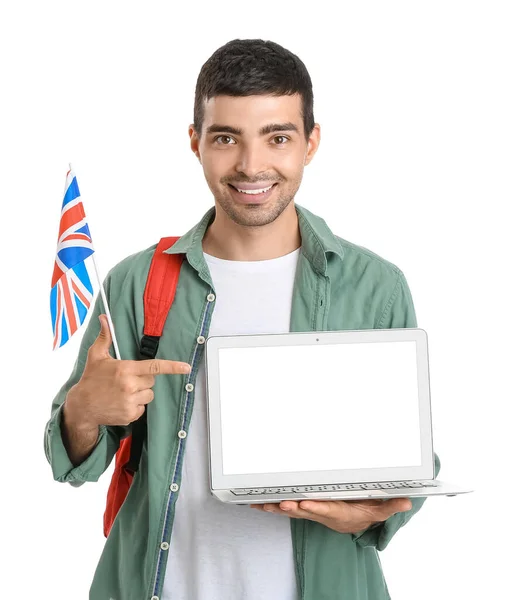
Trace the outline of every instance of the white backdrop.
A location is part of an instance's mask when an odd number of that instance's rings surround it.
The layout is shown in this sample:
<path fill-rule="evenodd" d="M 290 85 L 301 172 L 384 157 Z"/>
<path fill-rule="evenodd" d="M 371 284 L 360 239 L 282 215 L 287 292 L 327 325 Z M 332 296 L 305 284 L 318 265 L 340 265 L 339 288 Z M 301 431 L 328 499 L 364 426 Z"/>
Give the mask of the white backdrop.
<path fill-rule="evenodd" d="M 21 1 L 2 4 L 0 11 L 1 94 L 0 99 L 0 194 L 4 215 L 0 220 L 3 415 L 2 456 L 2 598 L 84 599 L 103 546 L 102 515 L 112 468 L 97 482 L 76 489 L 54 481 L 43 451 L 43 436 L 53 397 L 72 370 L 84 326 L 65 347 L 53 353 L 49 295 L 65 176 L 70 160 L 75 168 L 103 278 L 114 263 L 168 235 L 183 235 L 214 202 L 199 163 L 189 148 L 188 127 L 192 121 L 195 83 L 202 64 L 219 46 L 236 37 L 271 39 L 293 51 L 304 61 L 314 82 L 316 121 L 322 125 L 321 147 L 307 169 L 296 201 L 324 218 L 336 234 L 379 254 L 403 269 L 413 294 L 419 327 L 428 331 L 435 448 L 442 461 L 441 479 L 475 486 L 475 493 L 453 498 L 432 498 L 380 555 L 391 594 L 396 600 L 515 597 L 517 586 L 517 445 L 512 441 L 517 431 L 517 222 L 519 138 L 518 39 L 519 20 L 515 3 L 497 1 L 376 2 L 364 3 L 233 2 L 191 3 L 185 12 L 170 3 Z"/>

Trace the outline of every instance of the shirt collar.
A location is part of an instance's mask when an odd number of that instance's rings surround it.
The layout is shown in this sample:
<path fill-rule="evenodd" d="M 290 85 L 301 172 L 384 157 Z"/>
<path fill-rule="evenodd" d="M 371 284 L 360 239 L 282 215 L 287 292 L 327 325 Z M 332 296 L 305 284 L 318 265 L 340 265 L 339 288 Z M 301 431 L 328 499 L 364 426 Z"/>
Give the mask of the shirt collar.
<path fill-rule="evenodd" d="M 326 275 L 327 265 L 327 257 L 326 253 L 331 252 L 337 254 L 342 259 L 345 253 L 339 241 L 322 218 L 314 214 L 307 209 L 295 203 L 295 207 L 298 217 L 300 234 L 302 241 L 302 252 L 312 264 L 317 272 Z M 177 254 L 184 253 L 192 266 L 207 273 L 207 266 L 203 257 L 202 240 L 209 225 L 214 221 L 216 210 L 213 205 L 205 214 L 199 222 L 164 252 L 170 254 Z"/>

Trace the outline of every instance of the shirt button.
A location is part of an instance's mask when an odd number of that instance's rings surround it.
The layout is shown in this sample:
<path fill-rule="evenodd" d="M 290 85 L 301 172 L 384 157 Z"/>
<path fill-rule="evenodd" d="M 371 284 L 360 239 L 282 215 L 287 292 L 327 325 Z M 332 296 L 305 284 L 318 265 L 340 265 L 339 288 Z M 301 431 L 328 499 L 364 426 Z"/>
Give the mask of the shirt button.
<path fill-rule="evenodd" d="M 214 301 L 215 299 L 215 295 L 212 293 L 211 293 L 207 296 L 207 300 L 210 302 Z"/>
<path fill-rule="evenodd" d="M 170 485 L 170 490 L 173 492 L 177 492 L 179 488 L 178 485 L 179 484 L 174 483 Z"/>
<path fill-rule="evenodd" d="M 161 549 L 163 550 L 167 550 L 169 548 L 169 544 L 166 542 L 162 542 L 161 545 Z"/>
<path fill-rule="evenodd" d="M 181 429 L 178 433 L 178 437 L 183 439 L 184 438 L 185 438 L 187 434 L 186 435 L 186 431 L 182 430 Z"/>
<path fill-rule="evenodd" d="M 197 343 L 199 344 L 203 344 L 205 341 L 205 337 L 203 336 L 199 336 L 197 339 Z"/>
<path fill-rule="evenodd" d="M 150 599 L 153 600 L 159 600 L 159 597 L 158 596 L 154 596 Z"/>
<path fill-rule="evenodd" d="M 185 389 L 189 392 L 193 391 L 194 387 L 193 384 L 189 383 L 187 385 L 186 383 Z"/>

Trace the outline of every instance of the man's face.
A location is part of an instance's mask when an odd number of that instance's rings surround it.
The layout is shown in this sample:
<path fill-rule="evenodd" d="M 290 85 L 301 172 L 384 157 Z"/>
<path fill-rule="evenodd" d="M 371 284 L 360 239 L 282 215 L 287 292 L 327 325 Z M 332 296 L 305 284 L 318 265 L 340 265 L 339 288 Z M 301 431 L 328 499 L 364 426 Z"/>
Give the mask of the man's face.
<path fill-rule="evenodd" d="M 301 95 L 275 97 L 263 95 L 240 97 L 218 96 L 206 101 L 201 139 L 196 135 L 192 124 L 189 128 L 192 149 L 202 164 L 206 180 L 216 202 L 235 223 L 245 226 L 259 226 L 268 224 L 277 218 L 294 198 L 302 179 L 304 167 L 310 162 L 319 145 L 320 127 L 316 124 L 308 142 L 305 141 L 301 111 Z M 267 188 L 273 184 L 271 191 L 257 196 L 239 192 L 240 186 Z M 263 131 L 268 126 L 276 126 Z"/>

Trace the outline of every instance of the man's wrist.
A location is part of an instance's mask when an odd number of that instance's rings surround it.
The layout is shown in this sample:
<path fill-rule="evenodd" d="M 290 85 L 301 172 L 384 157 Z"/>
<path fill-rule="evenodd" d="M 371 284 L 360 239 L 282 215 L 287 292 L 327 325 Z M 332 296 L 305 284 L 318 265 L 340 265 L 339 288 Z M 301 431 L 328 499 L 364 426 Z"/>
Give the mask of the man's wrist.
<path fill-rule="evenodd" d="M 84 410 L 81 409 L 81 405 L 77 398 L 77 391 L 72 387 L 65 399 L 62 410 L 62 419 L 65 424 L 83 433 L 86 433 L 99 430 L 99 424 L 95 422 L 86 415 Z"/>

